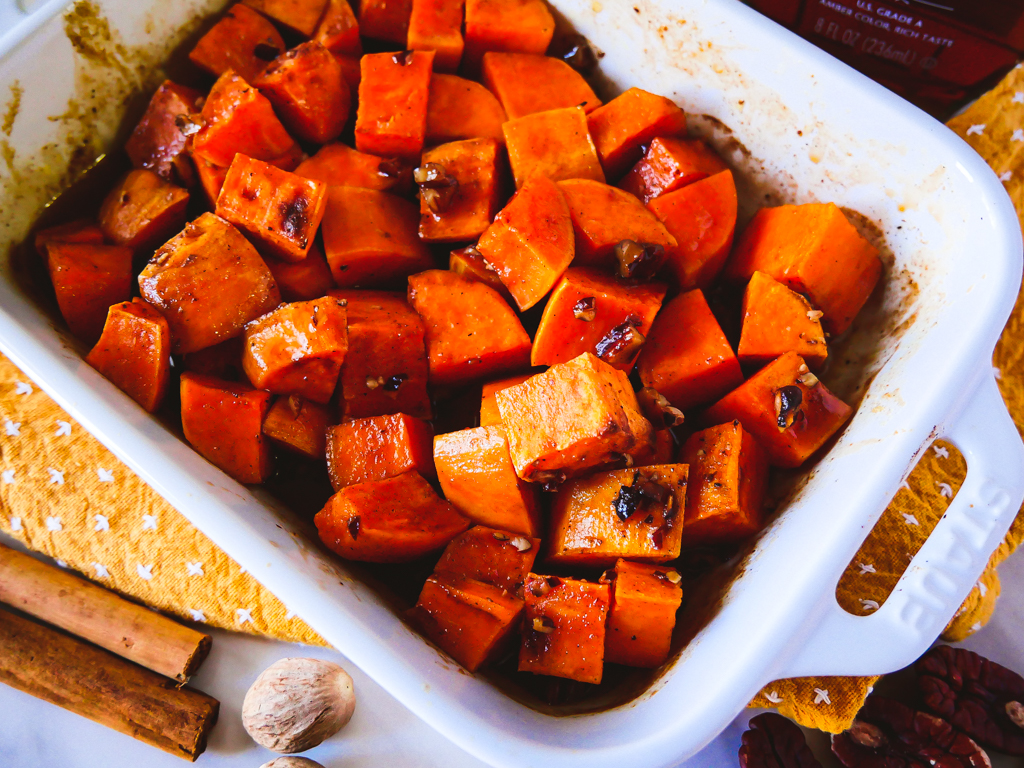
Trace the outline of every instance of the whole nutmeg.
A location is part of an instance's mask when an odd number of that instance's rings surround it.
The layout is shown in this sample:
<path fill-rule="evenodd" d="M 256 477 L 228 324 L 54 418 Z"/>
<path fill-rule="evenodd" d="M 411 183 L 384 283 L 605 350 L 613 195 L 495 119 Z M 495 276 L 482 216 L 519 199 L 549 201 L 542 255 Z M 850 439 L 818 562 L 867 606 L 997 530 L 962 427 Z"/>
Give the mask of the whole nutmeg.
<path fill-rule="evenodd" d="M 324 768 L 321 764 L 306 758 L 289 756 L 274 759 L 260 766 L 260 768 Z"/>
<path fill-rule="evenodd" d="M 305 658 L 287 658 L 275 662 L 260 675 L 249 689 L 243 702 L 242 719 L 244 728 L 258 744 L 278 753 L 295 753 L 310 749 L 336 733 L 351 719 L 356 704 L 352 679 L 340 666 L 331 662 Z"/>

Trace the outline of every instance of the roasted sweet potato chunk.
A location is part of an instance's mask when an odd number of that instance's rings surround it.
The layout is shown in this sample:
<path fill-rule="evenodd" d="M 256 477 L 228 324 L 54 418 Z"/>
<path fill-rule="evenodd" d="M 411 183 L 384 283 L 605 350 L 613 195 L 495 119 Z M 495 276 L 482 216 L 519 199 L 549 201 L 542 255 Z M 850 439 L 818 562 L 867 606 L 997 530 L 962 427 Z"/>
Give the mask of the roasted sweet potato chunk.
<path fill-rule="evenodd" d="M 680 574 L 674 569 L 619 560 L 608 575 L 612 577 L 611 602 L 606 625 L 605 648 L 605 661 L 638 667 L 651 668 L 658 667 L 668 659 L 676 616 L 683 597 Z"/>
<path fill-rule="evenodd" d="M 827 356 L 826 340 L 820 323 L 821 311 L 814 311 L 806 299 L 762 272 L 754 272 L 744 294 L 742 309 L 743 322 L 737 355 L 741 363 L 762 366 L 790 351 L 798 353 L 813 370 L 823 365 Z"/>
<path fill-rule="evenodd" d="M 517 375 L 486 383 L 482 385 L 480 416 L 480 427 L 498 426 L 503 424 L 496 400 L 496 392 L 521 383 L 531 377 L 532 373 Z"/>
<path fill-rule="evenodd" d="M 510 593 L 521 597 L 525 578 L 532 568 L 540 548 L 540 539 L 530 539 L 511 531 L 504 531 L 480 525 L 476 525 L 454 538 L 448 545 L 434 569 L 435 575 L 462 577 L 477 580 L 503 589 Z"/>
<path fill-rule="evenodd" d="M 348 186 L 390 192 L 403 196 L 412 186 L 412 166 L 395 160 L 387 160 L 377 156 L 360 152 L 340 143 L 326 144 L 312 157 L 302 162 L 295 170 L 296 175 L 315 180 L 331 186 Z"/>
<path fill-rule="evenodd" d="M 473 246 L 450 251 L 449 260 L 449 270 L 463 277 L 480 282 L 496 290 L 505 300 L 511 304 L 513 300 L 511 295 L 494 270 L 485 260 L 479 251 Z"/>
<path fill-rule="evenodd" d="M 494 139 L 468 139 L 444 144 L 424 152 L 417 174 L 425 180 L 420 184 L 420 213 L 419 238 L 426 242 L 463 242 L 477 239 L 489 226 L 500 206 L 501 184 L 498 144 Z"/>
<path fill-rule="evenodd" d="M 402 413 L 349 420 L 328 431 L 327 454 L 328 470 L 335 490 L 367 481 L 382 480 L 414 469 L 426 478 L 434 478 L 435 472 L 432 452 L 433 432 L 431 425 L 420 419 Z"/>
<path fill-rule="evenodd" d="M 272 467 L 270 446 L 262 431 L 262 426 L 270 406 L 271 394 L 257 390 L 243 383 L 225 381 L 185 371 L 180 378 L 181 414 L 183 431 L 186 439 L 200 454 L 213 464 L 241 483 L 251 484 L 264 482 L 270 475 Z"/>
<path fill-rule="evenodd" d="M 441 72 L 456 72 L 462 57 L 464 43 L 461 31 L 463 19 L 464 0 L 412 0 L 412 7 L 409 22 L 407 48 L 413 50 L 435 50 L 434 68 Z"/>
<path fill-rule="evenodd" d="M 404 46 L 407 42 L 409 24 L 412 8 L 413 0 L 358 0 L 361 33 L 367 37 Z"/>
<path fill-rule="evenodd" d="M 96 222 L 90 219 L 81 219 L 37 231 L 34 238 L 34 248 L 44 263 L 48 263 L 48 246 L 53 243 L 73 243 L 99 245 L 104 245 L 104 236 L 102 230 Z"/>
<path fill-rule="evenodd" d="M 457 140 L 475 138 L 492 138 L 504 145 L 503 125 L 507 118 L 500 104 L 493 94 L 480 84 L 454 75 L 435 73 L 431 77 L 426 126 L 425 144 L 433 145 Z"/>
<path fill-rule="evenodd" d="M 126 247 L 67 242 L 50 242 L 47 248 L 47 265 L 59 308 L 72 334 L 86 342 L 93 343 L 100 337 L 110 306 L 131 299 L 132 250 Z"/>
<path fill-rule="evenodd" d="M 681 452 L 681 460 L 690 464 L 691 476 L 683 533 L 685 544 L 692 545 L 742 540 L 757 532 L 763 523 L 763 509 L 768 478 L 767 456 L 751 434 L 737 420 L 697 432 L 688 439 Z"/>
<path fill-rule="evenodd" d="M 283 39 L 272 23 L 252 9 L 240 3 L 232 7 L 199 41 L 188 56 L 192 62 L 217 78 L 231 69 L 247 81 L 251 81 L 265 68 L 267 64 L 286 49 Z"/>
<path fill-rule="evenodd" d="M 606 362 L 626 372 L 631 370 L 644 339 L 649 332 L 665 296 L 665 286 L 658 283 L 630 284 L 593 269 L 574 267 L 566 271 L 552 292 L 535 335 L 531 356 L 531 365 L 550 365 L 570 361 L 585 352 L 591 352 Z"/>
<path fill-rule="evenodd" d="M 655 428 L 653 438 L 646 450 L 642 450 L 633 456 L 634 466 L 641 467 L 659 465 L 672 463 L 676 453 L 676 442 L 670 429 Z"/>
<path fill-rule="evenodd" d="M 403 562 L 415 559 L 442 548 L 453 538 L 467 529 L 470 524 L 450 503 L 438 497 L 429 484 L 414 470 L 391 478 L 349 486 L 336 493 L 314 519 L 321 539 L 326 546 L 346 559 L 373 562 Z"/>
<path fill-rule="evenodd" d="M 346 306 L 344 301 L 329 296 L 314 300 L 285 304 L 247 324 L 244 331 L 242 366 L 249 379 L 257 388 L 280 394 L 295 395 L 320 403 L 329 402 L 335 390 L 348 347 Z"/>
<path fill-rule="evenodd" d="M 166 393 L 170 376 L 170 332 L 166 321 L 161 314 L 140 298 L 110 306 L 100 339 L 86 357 L 86 361 L 146 410 L 153 413 L 160 406 Z"/>
<path fill-rule="evenodd" d="M 795 291 L 806 296 L 814 306 L 824 312 L 822 323 L 826 331 L 836 336 L 847 329 L 870 295 L 880 277 L 882 268 L 877 249 L 864 239 L 834 203 L 762 208 L 743 232 L 726 267 L 725 278 L 738 282 L 749 279 L 755 271 L 761 271 Z"/>
<path fill-rule="evenodd" d="M 189 193 L 184 189 L 166 181 L 152 171 L 138 168 L 126 174 L 108 194 L 100 208 L 99 223 L 106 240 L 117 245 L 127 246 L 137 252 L 156 247 L 184 225 L 189 197 Z"/>
<path fill-rule="evenodd" d="M 646 447 L 652 437 L 653 427 L 640 413 L 636 397 L 625 374 L 587 352 L 572 361 L 555 365 L 517 385 L 499 391 L 495 394 L 501 419 L 508 433 L 512 460 L 518 475 L 527 481 L 552 482 L 585 472 L 588 468 L 617 461 Z"/>
<path fill-rule="evenodd" d="M 543 54 L 550 44 L 555 28 L 554 19 L 544 0 L 466 0 L 465 21 L 465 64 L 470 72 L 476 72 L 486 51 L 499 51 Z"/>
<path fill-rule="evenodd" d="M 832 393 L 811 373 L 802 358 L 794 352 L 789 352 L 771 363 L 708 409 L 706 416 L 709 421 L 721 423 L 738 419 L 765 450 L 772 466 L 798 467 L 839 430 L 852 415 L 852 409 Z"/>
<path fill-rule="evenodd" d="M 313 35 L 318 23 L 325 9 L 326 0 L 241 0 L 248 6 L 256 10 L 287 28 L 307 38 Z"/>
<path fill-rule="evenodd" d="M 611 179 L 619 178 L 640 159 L 644 146 L 657 137 L 684 135 L 686 131 L 686 117 L 684 111 L 668 99 L 634 87 L 630 89 L 588 115 L 588 126 L 606 175 Z"/>
<path fill-rule="evenodd" d="M 195 174 L 186 145 L 187 138 L 177 123 L 197 110 L 196 104 L 201 95 L 198 91 L 167 80 L 159 87 L 149 102 L 147 109 L 125 144 L 125 149 L 135 168 L 153 171 L 167 181 L 189 187 L 194 180 Z"/>
<path fill-rule="evenodd" d="M 271 407 L 263 423 L 263 433 L 283 447 L 313 460 L 324 460 L 326 453 L 327 431 L 336 420 L 329 407 L 295 396 L 282 396 L 277 399 Z"/>
<path fill-rule="evenodd" d="M 653 138 L 644 156 L 620 182 L 618 186 L 636 196 L 645 204 L 660 196 L 726 170 L 726 164 L 706 143 L 698 139 L 690 140 L 665 136 Z"/>
<path fill-rule="evenodd" d="M 239 153 L 230 166 L 217 201 L 216 214 L 240 229 L 269 254 L 286 261 L 300 261 L 306 258 L 326 209 L 327 201 L 327 186 L 319 182 L 304 178 Z"/>
<path fill-rule="evenodd" d="M 609 566 L 619 558 L 655 563 L 667 562 L 679 557 L 686 504 L 688 469 L 686 464 L 667 464 L 605 471 L 569 481 L 559 490 L 552 507 L 547 559 L 551 564 L 593 567 Z"/>
<path fill-rule="evenodd" d="M 412 162 L 418 159 L 424 146 L 429 88 L 434 55 L 433 51 L 368 54 L 362 57 L 355 136 L 356 148 L 360 151 L 387 157 L 396 157 Z"/>
<path fill-rule="evenodd" d="M 185 227 L 183 231 L 160 248 L 138 278 L 142 296 L 167 318 L 171 331 L 172 351 L 179 354 L 197 351 L 240 334 L 247 323 L 280 305 L 280 295 L 269 269 L 251 244 L 229 223 L 211 213 L 205 213 Z"/>
<path fill-rule="evenodd" d="M 327 5 L 316 29 L 313 38 L 332 53 L 341 56 L 361 57 L 363 51 L 358 22 L 352 7 L 347 0 L 328 0 Z"/>
<path fill-rule="evenodd" d="M 243 338 L 239 335 L 209 347 L 183 355 L 185 370 L 211 377 L 232 381 L 246 381 L 241 361 L 242 355 Z"/>
<path fill-rule="evenodd" d="M 265 261 L 278 286 L 284 301 L 306 301 L 324 296 L 335 286 L 329 266 L 320 248 L 314 242 L 306 258 L 298 262 L 288 262 L 266 257 Z"/>
<path fill-rule="evenodd" d="M 434 440 L 434 460 L 442 491 L 447 499 L 474 522 L 532 537 L 539 535 L 540 517 L 539 490 L 537 486 L 526 483 L 517 476 L 510 457 L 507 436 L 502 426 L 487 426 L 439 435 Z"/>
<path fill-rule="evenodd" d="M 200 183 L 210 211 L 214 210 L 229 168 L 215 165 L 201 157 L 193 156 L 193 160 Z"/>
<path fill-rule="evenodd" d="M 700 290 L 694 290 L 674 298 L 664 306 L 652 326 L 637 363 L 639 376 L 644 385 L 658 391 L 676 407 L 684 410 L 711 402 L 741 383 L 743 378 L 737 358 Z"/>
<path fill-rule="evenodd" d="M 431 382 L 438 385 L 457 384 L 517 371 L 529 366 L 530 339 L 515 313 L 496 291 L 479 282 L 467 279 L 447 270 L 429 270 L 409 277 L 408 302 L 424 320 Z"/>
<path fill-rule="evenodd" d="M 477 248 L 511 293 L 520 309 L 525 311 L 536 304 L 548 293 L 568 267 L 575 255 L 575 237 L 568 205 L 559 187 L 544 175 L 534 175 L 525 181 L 513 198 L 498 214 L 477 243 Z"/>
<path fill-rule="evenodd" d="M 525 595 L 526 607 L 518 669 L 522 672 L 530 672 L 566 678 L 588 683 L 600 683 L 603 675 L 606 618 L 610 604 L 610 586 L 605 583 L 598 584 L 575 579 L 531 574 L 527 577 Z"/>
<path fill-rule="evenodd" d="M 509 119 L 514 119 L 538 112 L 580 106 L 588 113 L 600 106 L 601 102 L 583 77 L 561 59 L 537 54 L 496 52 L 492 51 L 484 54 L 482 62 L 482 79 L 484 84 L 499 100 Z"/>
<path fill-rule="evenodd" d="M 543 175 L 554 181 L 569 179 L 588 179 L 604 183 L 605 177 L 587 126 L 585 113 L 580 106 L 535 113 L 503 123 L 503 128 L 509 159 L 517 187 L 521 187 L 527 179 L 535 174 Z"/>

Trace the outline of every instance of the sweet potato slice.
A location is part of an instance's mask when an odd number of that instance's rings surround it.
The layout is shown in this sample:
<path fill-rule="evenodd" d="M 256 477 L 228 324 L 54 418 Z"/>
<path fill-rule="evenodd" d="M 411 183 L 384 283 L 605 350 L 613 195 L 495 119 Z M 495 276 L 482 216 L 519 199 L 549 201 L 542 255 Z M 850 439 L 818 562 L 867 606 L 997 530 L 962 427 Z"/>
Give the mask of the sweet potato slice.
<path fill-rule="evenodd" d="M 520 478 L 536 482 L 555 482 L 584 472 L 592 467 L 617 461 L 646 447 L 652 437 L 653 427 L 640 413 L 636 397 L 625 374 L 587 352 L 572 361 L 555 365 L 517 385 L 499 391 L 495 394 L 501 419 L 507 430 L 513 464 Z"/>
<path fill-rule="evenodd" d="M 50 242 L 47 248 L 49 273 L 60 311 L 73 335 L 89 343 L 94 343 L 101 335 L 110 305 L 130 300 L 132 275 L 132 249 L 125 247 L 69 242 Z"/>
<path fill-rule="evenodd" d="M 286 262 L 267 257 L 265 261 L 278 286 L 284 301 L 306 301 L 324 296 L 335 286 L 330 269 L 322 252 L 314 242 L 306 258 L 298 262 Z"/>
<path fill-rule="evenodd" d="M 593 269 L 574 267 L 567 270 L 553 290 L 546 306 L 535 336 L 531 354 L 531 364 L 535 366 L 566 362 L 585 352 L 591 352 L 606 362 L 626 372 L 631 371 L 640 348 L 629 335 L 638 335 L 640 344 L 647 335 L 664 299 L 666 287 L 658 283 L 630 284 Z"/>
<path fill-rule="evenodd" d="M 711 285 L 725 264 L 732 246 L 737 216 L 737 195 L 731 171 L 727 170 L 654 199 L 647 205 L 677 241 L 677 246 L 666 249 L 666 264 L 682 291 L 696 287 L 704 289 Z"/>
<path fill-rule="evenodd" d="M 658 197 L 728 169 L 726 164 L 706 143 L 698 139 L 690 140 L 665 136 L 653 138 L 643 158 L 623 177 L 618 186 L 634 195 L 646 205 Z"/>
<path fill-rule="evenodd" d="M 421 184 L 419 238 L 426 242 L 463 242 L 477 239 L 489 226 L 500 206 L 501 185 L 498 144 L 494 139 L 467 139 L 438 146 L 423 153 L 420 173 L 441 177 Z M 449 184 L 451 179 L 455 179 L 455 190 L 450 199 L 444 198 L 434 184 Z M 433 166 L 440 166 L 440 172 Z"/>
<path fill-rule="evenodd" d="M 447 270 L 429 270 L 409 277 L 408 302 L 424 320 L 431 383 L 439 385 L 462 383 L 512 372 L 529 366 L 530 339 L 515 313 L 496 291 L 481 283 L 467 279 Z"/>
<path fill-rule="evenodd" d="M 403 413 L 420 418 L 430 418 L 431 408 L 427 391 L 428 369 L 424 337 L 425 331 L 422 319 L 407 303 L 404 295 L 380 291 L 336 290 L 329 294 L 347 301 L 349 347 L 340 380 L 340 405 L 343 416 L 347 418 Z"/>
<path fill-rule="evenodd" d="M 600 683 L 603 675 L 606 618 L 610 604 L 610 586 L 605 583 L 598 584 L 575 579 L 530 574 L 527 578 L 525 592 L 526 608 L 518 667 L 519 671 L 566 678 L 588 683 Z"/>
<path fill-rule="evenodd" d="M 181 415 L 183 431 L 186 439 L 203 457 L 241 483 L 252 484 L 263 483 L 272 471 L 272 459 L 269 442 L 262 433 L 262 425 L 270 407 L 271 395 L 267 392 L 256 390 L 243 383 L 225 381 L 185 371 L 180 378 Z"/>
<path fill-rule="evenodd" d="M 484 84 L 499 100 L 509 119 L 514 119 L 538 112 L 580 106 L 588 113 L 600 106 L 601 102 L 583 77 L 561 59 L 537 54 L 496 52 L 491 51 L 484 54 L 482 62 L 482 79 Z"/>
<path fill-rule="evenodd" d="M 269 64 L 253 83 L 270 101 L 287 129 L 298 138 L 311 143 L 322 144 L 334 139 L 341 133 L 348 119 L 352 101 L 349 86 L 343 76 L 341 64 L 326 48 L 316 41 L 308 41 L 286 52 Z"/>
<path fill-rule="evenodd" d="M 604 471 L 569 481 L 558 491 L 551 512 L 547 562 L 560 566 L 602 567 L 611 565 L 619 557 L 650 563 L 663 563 L 677 558 L 680 552 L 687 493 L 688 468 L 684 463 Z"/>
<path fill-rule="evenodd" d="M 434 73 L 431 78 L 426 125 L 425 144 L 430 145 L 471 138 L 492 138 L 503 145 L 505 141 L 502 125 L 508 118 L 495 96 L 479 83 L 453 75 Z"/>
<path fill-rule="evenodd" d="M 167 318 L 171 331 L 173 352 L 179 354 L 197 351 L 240 334 L 247 323 L 280 305 L 280 293 L 267 266 L 253 247 L 235 227 L 211 213 L 205 213 L 186 226 L 184 230 L 160 248 L 138 278 L 142 296 Z"/>
<path fill-rule="evenodd" d="M 419 218 L 416 204 L 387 193 L 363 188 L 335 186 L 330 188 L 322 229 L 325 254 L 336 284 L 341 287 L 382 286 L 398 285 L 409 275 L 434 266 L 434 261 L 426 245 L 419 240 L 417 233 Z"/>
<path fill-rule="evenodd" d="M 187 116 L 197 111 L 196 104 L 201 95 L 198 91 L 168 80 L 163 83 L 153 95 L 145 112 L 125 144 L 125 148 L 134 168 L 152 170 L 166 181 L 189 187 L 194 180 L 195 174 L 186 144 L 187 138 L 178 126 L 179 116 Z"/>
<path fill-rule="evenodd" d="M 127 246 L 138 252 L 156 247 L 184 225 L 189 197 L 188 191 L 166 181 L 151 170 L 137 169 L 126 174 L 104 199 L 99 212 L 99 223 L 106 240 L 117 245 Z"/>
<path fill-rule="evenodd" d="M 674 569 L 620 560 L 607 575 L 612 578 L 611 603 L 607 618 L 605 642 L 605 661 L 643 668 L 654 668 L 664 663 L 670 654 L 672 635 L 683 594 L 680 574 Z"/>
<path fill-rule="evenodd" d="M 236 336 L 212 346 L 193 352 L 186 353 L 183 357 L 185 370 L 195 373 L 231 381 L 245 381 L 246 377 L 242 368 L 242 336 Z"/>
<path fill-rule="evenodd" d="M 488 51 L 499 51 L 544 54 L 551 42 L 555 27 L 554 19 L 544 0 L 466 0 L 465 21 L 465 46 L 464 57 L 467 70 L 474 74 L 479 68 L 484 53 Z"/>
<path fill-rule="evenodd" d="M 800 466 L 839 430 L 853 414 L 853 410 L 833 394 L 811 373 L 802 358 L 794 352 L 789 352 L 771 363 L 708 409 L 706 416 L 712 423 L 739 420 L 765 450 L 771 465 L 791 468 Z"/>
<path fill-rule="evenodd" d="M 407 42 L 408 32 L 413 0 L 358 0 L 361 35 L 369 38 L 405 46 Z"/>
<path fill-rule="evenodd" d="M 511 295 L 491 266 L 486 262 L 481 254 L 475 247 L 471 246 L 451 251 L 449 258 L 449 270 L 463 277 L 480 282 L 496 290 L 505 300 L 511 304 L 513 300 Z"/>
<path fill-rule="evenodd" d="M 99 245 L 104 245 L 104 236 L 102 230 L 96 222 L 90 219 L 80 219 L 63 224 L 37 231 L 34 238 L 34 248 L 44 263 L 48 263 L 48 246 L 53 243 L 73 243 Z"/>
<path fill-rule="evenodd" d="M 667 251 L 676 247 L 677 241 L 661 222 L 632 195 L 602 182 L 582 178 L 560 181 L 558 185 L 565 196 L 570 212 L 575 234 L 575 263 L 580 266 L 613 267 L 615 246 L 626 239 L 645 244 L 660 245 Z"/>
<path fill-rule="evenodd" d="M 532 537 L 539 535 L 540 523 L 539 487 L 526 483 L 517 476 L 510 457 L 507 436 L 502 426 L 487 426 L 439 435 L 434 440 L 434 460 L 442 492 L 461 512 L 476 523 Z"/>
<path fill-rule="evenodd" d="M 762 208 L 743 232 L 726 267 L 725 278 L 738 282 L 749 279 L 755 271 L 761 271 L 808 298 L 813 305 L 824 312 L 822 323 L 826 331 L 837 336 L 847 329 L 872 292 L 880 277 L 882 268 L 877 249 L 859 233 L 834 203 Z"/>
<path fill-rule="evenodd" d="M 327 203 L 327 186 L 319 182 L 304 178 L 239 153 L 230 166 L 217 201 L 216 214 L 237 227 L 269 254 L 286 261 L 300 261 L 306 258 L 325 211 Z"/>
<path fill-rule="evenodd" d="M 743 324 L 737 355 L 741 363 L 762 366 L 790 351 L 798 353 L 812 369 L 817 369 L 826 362 L 827 345 L 820 321 L 821 313 L 812 309 L 806 299 L 762 272 L 754 272 L 744 294 L 742 308 Z"/>
<path fill-rule="evenodd" d="M 170 334 L 168 324 L 161 314 L 140 298 L 110 306 L 100 339 L 85 358 L 86 362 L 97 370 L 146 410 L 152 412 L 158 409 L 166 395 L 170 374 Z"/>
<path fill-rule="evenodd" d="M 586 114 L 580 106 L 535 113 L 503 123 L 503 129 L 509 158 L 517 188 L 521 187 L 529 177 L 535 174 L 543 175 L 555 181 L 567 179 L 588 179 L 604 183 L 605 177 L 586 123 Z"/>
<path fill-rule="evenodd" d="M 329 296 L 314 300 L 285 304 L 247 324 L 244 331 L 242 366 L 251 383 L 258 388 L 280 394 L 295 395 L 320 403 L 329 403 L 335 390 L 348 347 L 346 306 L 344 301 Z"/>
<path fill-rule="evenodd" d="M 498 658 L 505 650 L 520 625 L 525 605 L 524 600 L 512 596 L 502 589 L 476 580 L 450 576 L 440 577 L 436 575 L 428 578 L 411 615 L 425 635 L 471 672 Z"/>
<path fill-rule="evenodd" d="M 308 38 L 313 35 L 319 21 L 325 10 L 326 0 L 241 0 L 247 5 L 292 31 L 304 37 Z"/>
<path fill-rule="evenodd" d="M 486 383 L 482 385 L 480 416 L 480 426 L 483 427 L 503 425 L 496 398 L 497 392 L 519 384 L 531 377 L 532 373 L 517 375 Z"/>
<path fill-rule="evenodd" d="M 435 575 L 469 578 L 495 586 L 521 597 L 525 578 L 531 570 L 540 549 L 541 539 L 530 539 L 510 531 L 504 531 L 480 525 L 476 525 L 452 540 L 445 549 L 434 570 Z"/>
<path fill-rule="evenodd" d="M 215 77 L 219 77 L 230 70 L 236 72 L 247 81 L 251 81 L 265 68 L 267 64 L 286 49 L 283 39 L 273 24 L 260 14 L 240 2 L 231 8 L 199 41 L 188 56 L 192 62 Z"/>
<path fill-rule="evenodd" d="M 386 157 L 396 157 L 412 162 L 418 159 L 424 147 L 429 89 L 434 55 L 433 51 L 406 51 L 394 53 L 367 54 L 360 59 L 361 73 L 358 95 L 358 107 L 355 128 L 355 142 L 357 150 Z"/>
<path fill-rule="evenodd" d="M 313 38 L 332 53 L 341 56 L 361 57 L 363 52 L 358 23 L 352 7 L 347 0 L 328 0 L 327 5 L 316 29 Z"/>
<path fill-rule="evenodd" d="M 331 186 L 346 186 L 390 192 L 403 196 L 412 186 L 412 166 L 393 159 L 389 160 L 373 155 L 360 152 L 340 143 L 332 143 L 324 146 L 312 157 L 302 162 L 295 170 L 296 175 L 321 182 Z"/>
<path fill-rule="evenodd" d="M 216 207 L 217 200 L 227 175 L 228 168 L 215 165 L 201 157 L 193 156 L 193 160 L 199 180 L 210 210 L 213 211 Z"/>
<path fill-rule="evenodd" d="M 391 478 L 349 486 L 336 493 L 314 519 L 321 539 L 328 548 L 346 559 L 373 562 L 406 562 L 440 549 L 471 525 L 449 502 L 438 497 L 429 484 L 414 470 Z"/>
<path fill-rule="evenodd" d="M 461 31 L 463 19 L 464 0 L 412 0 L 412 6 L 408 29 L 407 48 L 413 50 L 435 50 L 434 68 L 441 72 L 456 72 L 462 57 L 464 43 Z"/>
<path fill-rule="evenodd" d="M 674 298 L 664 306 L 652 326 L 638 360 L 638 373 L 645 387 L 654 388 L 676 407 L 684 410 L 713 401 L 741 383 L 743 378 L 738 360 L 700 290 L 694 290 Z"/>
<path fill-rule="evenodd" d="M 548 293 L 568 267 L 575 255 L 575 236 L 568 206 L 559 187 L 544 175 L 534 175 L 525 181 L 513 198 L 498 214 L 477 243 L 477 249 L 507 287 L 520 309 L 524 311 L 535 305 Z"/>
<path fill-rule="evenodd" d="M 364 482 L 387 479 L 414 469 L 428 479 L 436 476 L 432 454 L 433 432 L 431 425 L 420 419 L 402 413 L 350 420 L 330 429 L 327 438 L 327 459 L 329 475 L 335 490 Z"/>
<path fill-rule="evenodd" d="M 327 431 L 336 421 L 329 407 L 295 396 L 282 396 L 277 399 L 271 407 L 263 423 L 262 433 L 284 448 L 313 460 L 324 460 L 326 453 Z"/>
<path fill-rule="evenodd" d="M 588 115 L 588 126 L 606 175 L 612 179 L 619 178 L 639 160 L 643 151 L 643 147 L 657 137 L 684 135 L 686 131 L 686 116 L 682 109 L 668 99 L 634 87 L 630 89 Z"/>
<path fill-rule="evenodd" d="M 761 527 L 764 516 L 763 509 L 768 479 L 767 457 L 752 435 L 737 420 L 703 430 L 692 435 L 683 446 L 680 458 L 691 466 L 691 476 L 683 533 L 687 546 L 742 540 L 757 532 Z"/>

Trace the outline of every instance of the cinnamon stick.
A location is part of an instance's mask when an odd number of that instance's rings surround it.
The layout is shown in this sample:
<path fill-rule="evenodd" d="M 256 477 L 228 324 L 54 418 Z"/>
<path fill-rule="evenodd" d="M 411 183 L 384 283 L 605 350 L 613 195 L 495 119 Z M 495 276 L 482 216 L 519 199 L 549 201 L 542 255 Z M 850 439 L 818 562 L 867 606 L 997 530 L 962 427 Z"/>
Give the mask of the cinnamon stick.
<path fill-rule="evenodd" d="M 193 761 L 205 750 L 208 734 L 218 718 L 219 702 L 206 694 L 189 688 L 182 688 L 167 678 L 51 628 L 0 608 L 0 682 L 4 683 L 175 755 Z"/>
<path fill-rule="evenodd" d="M 120 597 L 114 593 L 8 547 L 0 545 L 0 600 L 30 615 L 52 624 L 149 669 L 183 683 L 196 671 L 209 653 L 211 641 L 209 636 Z"/>

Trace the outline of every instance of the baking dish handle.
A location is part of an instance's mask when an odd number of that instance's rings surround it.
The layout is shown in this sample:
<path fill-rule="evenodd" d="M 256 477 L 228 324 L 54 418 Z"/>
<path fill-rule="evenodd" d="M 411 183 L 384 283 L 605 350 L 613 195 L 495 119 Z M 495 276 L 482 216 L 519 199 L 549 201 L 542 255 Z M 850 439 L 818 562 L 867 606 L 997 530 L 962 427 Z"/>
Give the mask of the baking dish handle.
<path fill-rule="evenodd" d="M 853 616 L 840 607 L 833 592 L 804 647 L 776 674 L 775 678 L 842 675 L 874 675 L 892 672 L 911 664 L 930 647 L 977 583 L 991 555 L 1008 530 L 1024 498 L 1024 445 L 1003 401 L 993 375 L 985 373 L 965 408 L 952 422 L 940 428 L 940 437 L 956 445 L 965 458 L 969 469 L 960 490 L 883 605 L 869 616 Z"/>

